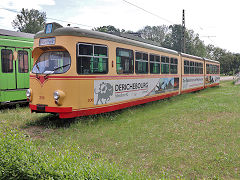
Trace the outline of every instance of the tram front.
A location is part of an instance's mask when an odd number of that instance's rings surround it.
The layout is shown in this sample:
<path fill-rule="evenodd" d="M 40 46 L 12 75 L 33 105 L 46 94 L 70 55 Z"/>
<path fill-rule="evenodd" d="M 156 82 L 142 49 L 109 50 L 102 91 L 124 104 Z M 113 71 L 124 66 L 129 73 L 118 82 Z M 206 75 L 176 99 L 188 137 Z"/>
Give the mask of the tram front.
<path fill-rule="evenodd" d="M 69 48 L 71 47 L 71 42 L 64 40 L 67 37 L 55 35 L 57 34 L 54 29 L 62 28 L 58 26 L 60 24 L 52 23 L 46 25 L 44 32 L 40 32 L 35 35 L 34 46 L 33 50 L 32 55 L 34 59 L 34 65 L 31 73 L 30 74 L 30 88 L 27 90 L 26 95 L 29 102 L 29 106 L 32 112 L 49 113 L 57 113 L 60 117 L 64 118 L 64 114 L 65 115 L 72 112 L 72 105 L 68 102 L 71 102 L 71 96 L 67 102 L 66 98 L 66 94 L 70 94 L 71 83 L 66 81 L 71 73 L 70 69 L 71 65 L 71 58 L 70 54 L 76 52 Z"/>

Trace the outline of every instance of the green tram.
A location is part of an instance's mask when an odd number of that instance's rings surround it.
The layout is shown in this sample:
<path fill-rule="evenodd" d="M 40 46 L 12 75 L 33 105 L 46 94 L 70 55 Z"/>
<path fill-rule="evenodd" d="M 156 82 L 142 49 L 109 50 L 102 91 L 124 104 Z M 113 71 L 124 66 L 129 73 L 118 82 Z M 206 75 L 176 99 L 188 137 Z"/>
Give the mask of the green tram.
<path fill-rule="evenodd" d="M 11 31 L 0 29 L 0 61 L 1 59 L 0 66 L 0 105 L 7 104 L 11 104 L 18 103 L 27 102 L 26 95 L 26 91 L 29 87 L 29 72 L 31 69 L 33 64 L 32 53 L 33 42 L 34 35 L 26 33 Z"/>

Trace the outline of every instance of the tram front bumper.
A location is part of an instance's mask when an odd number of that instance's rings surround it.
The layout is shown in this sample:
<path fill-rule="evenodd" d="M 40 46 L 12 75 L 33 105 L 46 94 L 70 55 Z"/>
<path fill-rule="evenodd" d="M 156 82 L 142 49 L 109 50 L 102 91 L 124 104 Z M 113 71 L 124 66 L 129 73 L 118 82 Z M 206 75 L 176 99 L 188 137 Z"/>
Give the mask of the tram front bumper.
<path fill-rule="evenodd" d="M 36 112 L 45 113 L 43 112 L 50 113 L 68 113 L 72 112 L 72 107 L 50 107 L 46 105 L 40 104 L 35 105 L 31 104 L 29 104 L 29 106 L 32 112 Z"/>

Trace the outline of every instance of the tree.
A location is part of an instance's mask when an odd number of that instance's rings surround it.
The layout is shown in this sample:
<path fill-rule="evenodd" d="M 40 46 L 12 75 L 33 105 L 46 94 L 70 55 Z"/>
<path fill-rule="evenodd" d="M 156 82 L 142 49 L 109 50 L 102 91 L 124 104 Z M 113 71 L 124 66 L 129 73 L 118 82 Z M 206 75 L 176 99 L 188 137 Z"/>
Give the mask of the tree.
<path fill-rule="evenodd" d="M 33 9 L 30 10 L 22 8 L 22 9 L 19 15 L 18 13 L 16 17 L 12 22 L 12 26 L 16 29 L 21 32 L 32 33 L 34 34 L 44 29 L 44 27 L 46 23 L 46 14 L 45 12 L 41 12 L 37 10 Z"/>
<path fill-rule="evenodd" d="M 165 39 L 168 32 L 169 31 L 168 26 L 164 25 L 160 25 L 162 26 L 146 26 L 142 29 L 141 29 L 137 32 L 142 35 L 140 36 L 144 39 L 146 39 L 154 41 L 160 43 L 160 45 L 162 45 Z"/>
<path fill-rule="evenodd" d="M 106 32 L 112 32 L 110 33 L 115 32 L 125 32 L 125 30 L 121 29 L 123 30 L 119 31 L 121 30 L 111 25 L 107 25 L 109 26 L 102 26 L 91 29 L 95 31 Z"/>
<path fill-rule="evenodd" d="M 206 47 L 203 41 L 201 40 L 200 39 L 198 34 L 195 34 L 193 30 L 186 30 L 186 44 L 185 42 L 186 49 L 186 53 L 197 56 L 202 57 L 206 57 L 207 53 Z"/>

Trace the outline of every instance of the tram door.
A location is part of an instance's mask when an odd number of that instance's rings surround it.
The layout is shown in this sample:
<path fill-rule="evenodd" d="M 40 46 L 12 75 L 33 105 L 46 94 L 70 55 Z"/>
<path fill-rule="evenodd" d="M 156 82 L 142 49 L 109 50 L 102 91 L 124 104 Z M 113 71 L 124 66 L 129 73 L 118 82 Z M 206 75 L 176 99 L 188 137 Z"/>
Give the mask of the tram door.
<path fill-rule="evenodd" d="M 16 89 L 25 89 L 29 88 L 29 69 L 31 66 L 30 62 L 31 58 L 31 53 L 29 49 L 21 49 L 17 48 L 16 50 L 17 54 L 17 60 L 15 62 L 16 81 Z"/>
<path fill-rule="evenodd" d="M 15 66 L 14 62 L 13 57 L 14 48 L 10 48 L 0 47 L 1 53 L 0 74 L 0 88 L 1 90 L 5 90 L 16 89 L 16 81 L 15 70 Z"/>
<path fill-rule="evenodd" d="M 5 90 L 24 89 L 29 88 L 29 77 L 30 57 L 30 50 L 28 49 L 24 49 L 16 48 L 18 49 L 12 48 L 8 48 L 0 47 L 1 54 L 0 55 L 0 61 L 1 59 L 0 68 L 0 90 Z"/>

